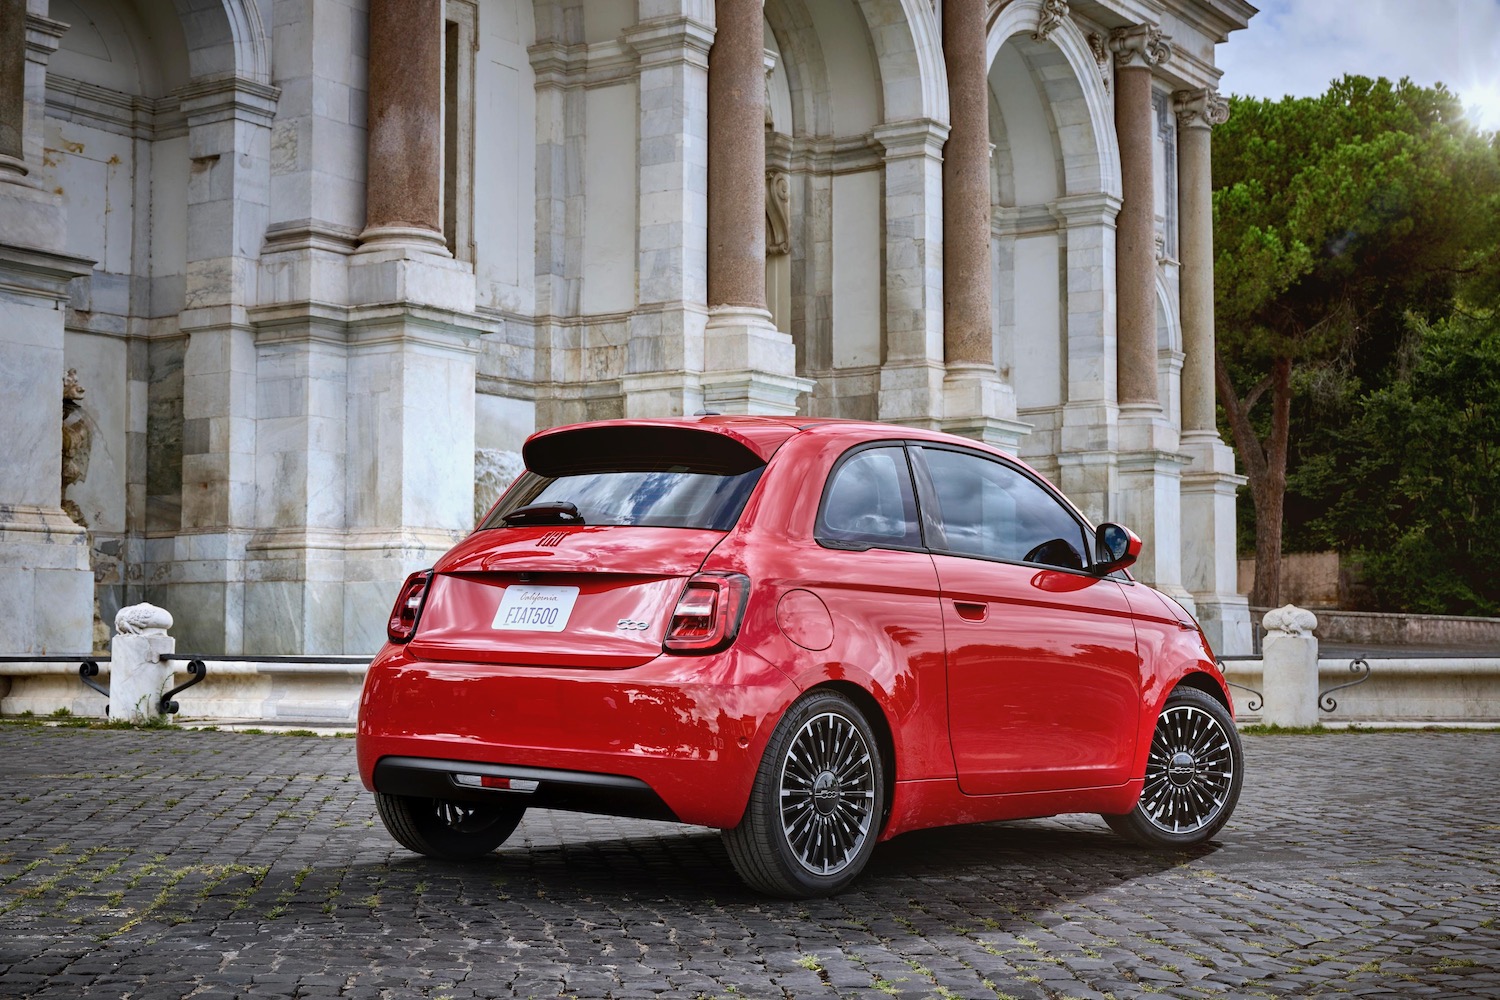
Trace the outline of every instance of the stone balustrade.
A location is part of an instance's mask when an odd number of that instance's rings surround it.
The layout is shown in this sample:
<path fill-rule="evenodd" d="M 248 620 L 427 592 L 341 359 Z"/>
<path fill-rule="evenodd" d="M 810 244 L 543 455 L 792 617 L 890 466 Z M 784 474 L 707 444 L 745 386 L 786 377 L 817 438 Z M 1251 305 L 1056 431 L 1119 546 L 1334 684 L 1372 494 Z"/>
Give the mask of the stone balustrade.
<path fill-rule="evenodd" d="M 1239 722 L 1287 725 L 1500 725 L 1500 656 L 1482 657 L 1420 655 L 1369 657 L 1370 680 L 1338 691 L 1334 711 L 1319 706 L 1319 694 L 1356 679 L 1350 658 L 1319 657 L 1312 613 L 1289 606 L 1266 615 L 1266 653 L 1261 657 L 1232 658 L 1224 662 L 1225 679 L 1241 687 L 1233 690 Z M 209 658 L 207 680 L 179 696 L 177 722 L 190 725 L 353 726 L 369 658 L 347 657 Z M 80 683 L 78 668 L 85 654 L 64 662 L 22 661 L 0 662 L 0 717 L 48 717 L 65 708 L 68 715 L 96 719 L 129 717 L 125 704 L 148 704 L 164 690 L 188 681 L 190 654 L 176 654 L 164 628 L 158 634 L 117 634 L 112 659 L 99 659 L 99 682 L 112 691 L 108 700 Z M 1261 704 L 1243 688 L 1259 692 Z M 105 713 L 114 701 L 122 706 Z"/>

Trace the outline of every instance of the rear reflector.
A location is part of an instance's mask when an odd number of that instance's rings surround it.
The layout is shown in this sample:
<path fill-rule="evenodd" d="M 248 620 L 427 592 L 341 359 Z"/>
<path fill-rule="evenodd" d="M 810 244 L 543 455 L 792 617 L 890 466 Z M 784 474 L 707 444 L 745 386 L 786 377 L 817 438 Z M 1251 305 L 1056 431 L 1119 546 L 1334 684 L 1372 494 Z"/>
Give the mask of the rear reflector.
<path fill-rule="evenodd" d="M 524 793 L 534 793 L 539 786 L 539 781 L 535 780 L 488 775 L 454 774 L 453 779 L 455 783 L 463 786 Z"/>
<path fill-rule="evenodd" d="M 736 637 L 743 615 L 749 588 L 749 579 L 741 574 L 697 574 L 688 580 L 673 612 L 664 644 L 667 653 L 698 654 L 715 652 L 728 647 Z"/>

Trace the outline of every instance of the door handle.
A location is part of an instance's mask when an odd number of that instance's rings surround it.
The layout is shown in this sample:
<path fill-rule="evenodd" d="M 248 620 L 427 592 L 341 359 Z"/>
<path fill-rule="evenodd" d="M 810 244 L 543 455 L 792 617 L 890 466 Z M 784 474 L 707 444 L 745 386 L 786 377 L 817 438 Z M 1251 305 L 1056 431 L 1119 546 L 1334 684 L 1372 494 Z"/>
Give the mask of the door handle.
<path fill-rule="evenodd" d="M 961 619 L 972 622 L 984 622 L 987 617 L 987 603 L 978 602 L 954 601 L 955 610 Z"/>

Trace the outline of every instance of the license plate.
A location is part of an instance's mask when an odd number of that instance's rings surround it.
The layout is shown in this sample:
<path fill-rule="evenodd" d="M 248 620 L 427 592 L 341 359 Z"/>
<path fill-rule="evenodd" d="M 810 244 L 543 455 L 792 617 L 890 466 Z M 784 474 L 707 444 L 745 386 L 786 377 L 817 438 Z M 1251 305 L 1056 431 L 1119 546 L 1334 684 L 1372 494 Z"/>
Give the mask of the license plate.
<path fill-rule="evenodd" d="M 492 629 L 547 632 L 562 632 L 565 628 L 579 592 L 577 586 L 546 586 L 512 585 L 506 589 L 492 623 Z"/>

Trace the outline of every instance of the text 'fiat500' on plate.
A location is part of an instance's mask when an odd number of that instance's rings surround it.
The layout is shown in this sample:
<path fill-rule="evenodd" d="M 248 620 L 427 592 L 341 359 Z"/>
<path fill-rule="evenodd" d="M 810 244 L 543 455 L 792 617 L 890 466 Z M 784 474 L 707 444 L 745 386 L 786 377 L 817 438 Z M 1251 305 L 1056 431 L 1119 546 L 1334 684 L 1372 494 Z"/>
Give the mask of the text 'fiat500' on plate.
<path fill-rule="evenodd" d="M 531 807 L 675 820 L 719 828 L 738 874 L 757 890 L 788 897 L 834 893 L 858 876 L 878 842 L 918 828 L 1076 812 L 1098 812 L 1120 835 L 1152 847 L 1182 847 L 1210 839 L 1228 819 L 1241 790 L 1243 761 L 1228 692 L 1200 627 L 1179 604 L 1127 575 L 1142 542 L 1119 524 L 1091 525 L 1064 497 L 1020 461 L 963 438 L 882 424 L 715 415 L 690 419 L 606 421 L 541 431 L 524 444 L 525 470 L 469 537 L 402 587 L 362 694 L 357 742 L 360 772 L 392 837 L 411 850 L 444 860 L 482 857 L 503 843 Z"/>

